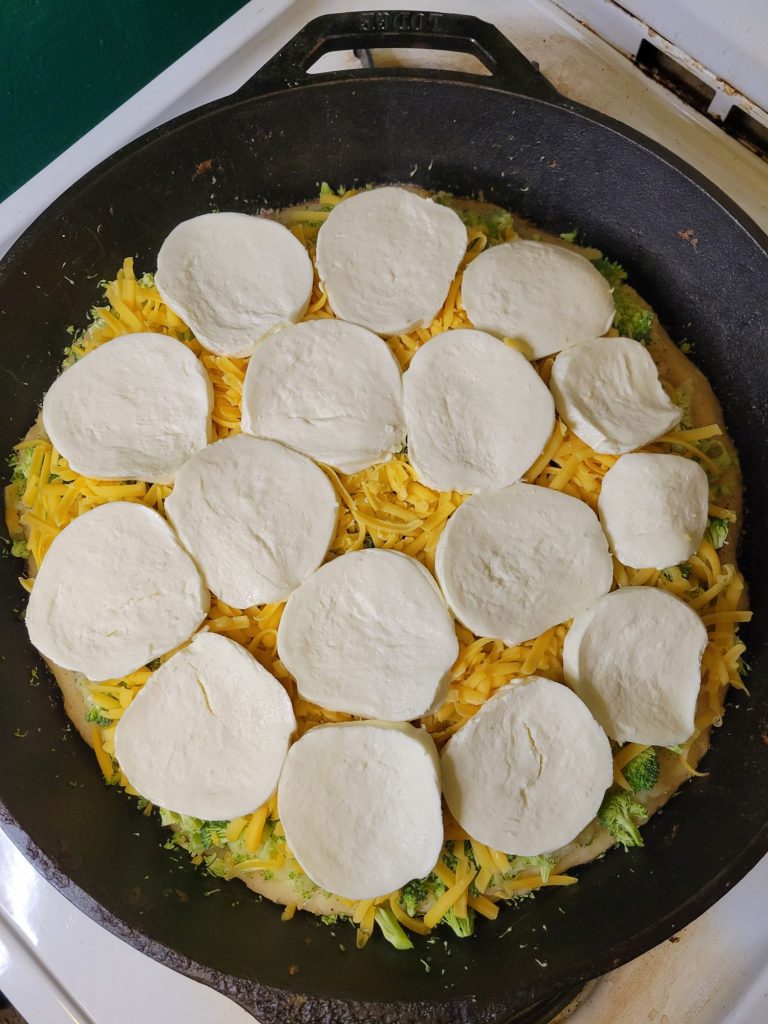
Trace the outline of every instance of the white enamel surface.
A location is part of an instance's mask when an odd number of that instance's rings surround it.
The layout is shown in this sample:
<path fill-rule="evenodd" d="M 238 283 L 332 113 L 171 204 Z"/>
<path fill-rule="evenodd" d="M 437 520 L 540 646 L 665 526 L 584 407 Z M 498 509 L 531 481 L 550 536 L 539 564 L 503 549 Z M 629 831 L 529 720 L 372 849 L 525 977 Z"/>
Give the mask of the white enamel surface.
<path fill-rule="evenodd" d="M 499 638 L 511 646 L 526 641 L 581 612 L 611 588 L 613 572 L 607 543 L 596 516 L 587 505 L 577 499 L 545 487 L 520 483 L 499 490 L 482 492 L 471 497 L 451 516 L 437 544 L 436 575 L 450 607 L 458 619 L 477 635 Z"/>
<path fill-rule="evenodd" d="M 201 215 L 178 224 L 165 239 L 158 254 L 155 283 L 164 300 L 190 327 L 203 346 L 216 354 L 241 357 L 250 355 L 267 332 L 279 324 L 298 321 L 306 310 L 311 294 L 313 279 L 312 265 L 306 250 L 287 228 L 267 218 L 227 212 Z"/>
<path fill-rule="evenodd" d="M 559 415 L 578 437 L 593 449 L 602 453 L 621 454 L 643 446 L 672 429 L 681 419 L 681 410 L 673 404 L 662 388 L 653 359 L 643 344 L 629 338 L 598 338 L 584 341 L 561 353 L 554 362 L 550 383 Z"/>
<path fill-rule="evenodd" d="M 333 486 L 320 468 L 304 456 L 278 443 L 241 434 L 216 442 L 197 454 L 178 472 L 173 492 L 165 502 L 166 513 L 182 542 L 198 564 L 211 591 L 236 609 L 283 600 L 324 560 L 335 531 L 338 506 Z"/>
<path fill-rule="evenodd" d="M 90 920 L 49 884 L 0 831 L 0 987 L 28 1021 L 49 1024 L 91 1024 L 135 1024 L 153 1006 L 165 1017 L 182 1013 L 187 1024 L 246 1024 L 252 1016 L 226 997 L 146 957 Z M 590 29 L 547 0 L 482 0 L 474 13 L 499 27 L 542 71 L 563 94 L 616 117 L 671 148 L 737 200 L 757 222 L 768 228 L 768 164 L 647 76 Z M 751 1024 L 768 1016 L 768 916 L 753 912 L 768 886 L 768 857 L 703 916 L 668 941 L 589 986 L 573 1018 L 573 1024 L 615 1024 L 616 1006 L 621 1006 L 627 1024 L 641 1024 L 666 1017 L 677 1024 Z M 311 18 L 331 10 L 327 0 L 308 0 L 307 4 L 253 0 L 0 205 L 0 253 L 61 192 L 88 170 L 128 141 L 169 118 L 234 91 Z M 455 0 L 402 2 L 402 8 L 464 12 L 467 6 Z M 397 63 L 441 65 L 442 55 L 422 51 L 398 52 Z M 601 30 L 593 15 L 599 10 L 610 25 L 615 5 L 596 0 L 577 14 Z M 357 67 L 352 51 L 328 57 L 331 67 Z M 370 0 L 347 0 L 349 10 L 370 10 Z M 210 899 L 228 901 L 230 889 L 225 886 Z M 527 953 L 545 963 L 540 951 L 530 947 Z M 513 931 L 502 942 L 515 942 Z"/>
<path fill-rule="evenodd" d="M 707 642 L 707 632 L 699 616 L 679 599 L 654 587 L 627 587 L 608 594 L 575 619 L 565 638 L 563 661 L 566 681 L 584 701 L 610 737 L 620 743 L 631 742 L 665 746 L 683 743 L 693 734 L 695 708 L 701 682 L 701 657 Z"/>
<path fill-rule="evenodd" d="M 612 550 L 621 563 L 630 567 L 663 569 L 685 560 L 698 549 L 708 523 L 709 483 L 704 469 L 692 460 L 671 454 L 634 453 L 626 455 L 619 459 L 603 478 L 598 505 L 600 519 Z"/>
<path fill-rule="evenodd" d="M 209 595 L 197 568 L 161 515 L 137 503 L 113 502 L 98 507 L 76 518 L 54 539 L 36 577 L 26 613 L 26 623 L 32 643 L 58 666 L 79 671 L 94 682 L 118 678 L 134 671 L 186 641 L 202 621 L 209 607 Z"/>
<path fill-rule="evenodd" d="M 152 333 L 133 333 L 108 341 L 73 364 L 56 379 L 44 398 L 42 413 L 45 429 L 56 449 L 66 458 L 72 469 L 85 476 L 111 480 L 129 479 L 171 484 L 178 468 L 193 454 L 208 443 L 213 396 L 211 384 L 202 364 L 184 344 L 164 335 Z"/>
<path fill-rule="evenodd" d="M 337 320 L 320 319 L 282 329 L 263 341 L 249 361 L 243 391 L 242 430 L 247 433 L 276 440 L 344 473 L 353 473 L 388 459 L 401 448 L 405 437 L 401 371 L 390 349 L 380 337 L 362 327 Z"/>
<path fill-rule="evenodd" d="M 338 204 L 320 228 L 317 245 L 317 267 L 328 293 L 330 303 L 337 316 L 385 335 L 406 332 L 415 327 L 427 327 L 442 306 L 467 244 L 466 230 L 456 212 L 431 200 L 422 198 L 402 188 L 385 187 L 363 192 Z"/>
<path fill-rule="evenodd" d="M 274 791 L 296 723 L 288 694 L 280 684 L 243 646 L 216 634 L 202 633 L 154 672 L 120 718 L 115 733 L 115 755 L 130 784 L 154 805 L 205 820 L 228 820 L 250 813 L 263 804 Z"/>
<path fill-rule="evenodd" d="M 475 839 L 509 854 L 531 856 L 551 852 L 571 842 L 594 817 L 613 778 L 611 749 L 608 739 L 585 705 L 566 686 L 542 677 L 532 676 L 506 684 L 446 743 L 441 755 L 442 785 L 446 802 L 456 821 Z"/>
<path fill-rule="evenodd" d="M 615 315 L 611 289 L 600 273 L 580 254 L 552 244 L 523 240 L 516 240 L 487 249 L 474 259 L 465 270 L 462 282 L 462 299 L 468 318 L 475 327 L 498 336 L 524 341 L 530 358 L 539 358 L 559 351 L 587 339 L 603 335 L 611 326 Z"/>
<path fill-rule="evenodd" d="M 373 898 L 394 891 L 413 878 L 424 877 L 435 866 L 443 841 L 439 763 L 434 743 L 428 734 L 405 723 L 389 723 L 373 721 L 316 726 L 290 747 L 278 788 L 278 804 L 288 846 L 311 879 L 321 887 L 353 900 Z"/>
<path fill-rule="evenodd" d="M 459 652 L 453 619 L 430 573 L 416 560 L 393 550 L 362 550 L 341 556 L 321 567 L 292 594 L 282 615 L 278 632 L 278 656 L 296 680 L 300 694 L 309 701 L 334 710 L 395 721 L 415 719 L 442 701 L 448 686 L 448 673 Z"/>
<path fill-rule="evenodd" d="M 555 417 L 553 399 L 545 384 L 523 355 L 492 336 L 476 330 L 454 330 L 438 335 L 418 350 L 403 378 L 410 461 L 422 482 L 438 490 L 468 492 L 502 487 L 519 479 L 541 453 L 552 432 Z"/>

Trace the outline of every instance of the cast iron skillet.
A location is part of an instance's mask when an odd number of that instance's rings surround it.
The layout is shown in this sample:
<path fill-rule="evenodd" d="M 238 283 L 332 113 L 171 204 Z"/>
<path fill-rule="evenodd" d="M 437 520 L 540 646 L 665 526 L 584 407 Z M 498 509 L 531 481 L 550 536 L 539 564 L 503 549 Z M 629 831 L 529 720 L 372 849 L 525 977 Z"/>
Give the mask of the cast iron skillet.
<path fill-rule="evenodd" d="M 558 232 L 578 225 L 582 237 L 621 261 L 675 338 L 695 341 L 694 358 L 714 384 L 742 458 L 749 510 L 740 559 L 749 580 L 757 626 L 748 632 L 751 697 L 737 696 L 705 762 L 710 777 L 693 782 L 645 829 L 646 849 L 614 853 L 580 872 L 580 882 L 510 909 L 465 942 L 422 942 L 411 956 L 379 940 L 356 953 L 350 927 L 331 930 L 306 914 L 283 926 L 273 905 L 260 902 L 241 886 L 218 883 L 160 847 L 165 835 L 118 792 L 104 786 L 91 752 L 69 731 L 52 682 L 31 686 L 30 673 L 40 665 L 19 618 L 18 562 L 0 560 L 0 642 L 4 658 L 0 696 L 0 793 L 3 827 L 43 874 L 89 915 L 145 953 L 234 997 L 264 1022 L 534 1020 L 532 1005 L 628 960 L 672 934 L 712 904 L 760 858 L 767 848 L 768 748 L 765 744 L 768 661 L 763 623 L 768 622 L 768 546 L 761 535 L 768 497 L 768 239 L 726 197 L 666 150 L 602 115 L 562 98 L 497 30 L 473 18 L 439 14 L 381 12 L 328 16 L 312 22 L 239 92 L 155 130 L 94 169 L 42 215 L 0 265 L 1 391 L 0 450 L 8 451 L 28 427 L 59 365 L 68 323 L 80 324 L 97 297 L 97 283 L 133 253 L 138 270 L 153 270 L 160 242 L 176 222 L 211 209 L 255 211 L 311 198 L 322 179 L 332 183 L 407 182 L 495 200 Z M 328 49 L 380 46 L 432 46 L 475 53 L 493 73 L 490 77 L 431 71 L 378 70 L 308 76 L 304 70 Z"/>

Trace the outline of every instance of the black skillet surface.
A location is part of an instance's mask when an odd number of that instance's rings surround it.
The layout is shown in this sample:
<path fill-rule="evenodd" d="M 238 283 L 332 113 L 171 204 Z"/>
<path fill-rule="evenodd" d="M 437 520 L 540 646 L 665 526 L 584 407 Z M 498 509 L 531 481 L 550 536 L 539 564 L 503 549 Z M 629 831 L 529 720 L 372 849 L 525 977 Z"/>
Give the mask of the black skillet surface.
<path fill-rule="evenodd" d="M 742 458 L 749 510 L 740 559 L 750 582 L 757 626 L 749 631 L 752 697 L 737 696 L 706 760 L 709 778 L 693 782 L 644 830 L 646 848 L 612 855 L 581 871 L 578 886 L 546 892 L 481 924 L 471 940 L 421 942 L 413 955 L 399 953 L 379 939 L 356 953 L 350 927 L 328 929 L 306 914 L 283 926 L 275 909 L 236 885 L 222 885 L 161 848 L 164 833 L 119 793 L 103 785 L 92 753 L 69 731 L 52 682 L 30 686 L 30 673 L 40 665 L 16 611 L 24 605 L 14 560 L 0 560 L 0 798 L 4 828 L 39 869 L 81 909 L 145 953 L 234 997 L 263 1021 L 534 1021 L 559 1000 L 559 993 L 638 955 L 696 917 L 747 872 L 766 850 L 768 797 L 767 708 L 768 546 L 763 538 L 768 492 L 768 240 L 729 200 L 671 154 L 614 121 L 562 98 L 497 31 L 476 19 L 437 14 L 381 13 L 328 16 L 312 23 L 238 93 L 161 127 L 115 155 L 74 186 L 37 221 L 0 265 L 0 451 L 8 451 L 26 430 L 59 366 L 67 324 L 80 324 L 97 297 L 96 281 L 113 274 L 126 254 L 135 254 L 138 271 L 153 270 L 159 244 L 176 222 L 213 208 L 250 211 L 293 203 L 315 195 L 318 183 L 410 182 L 496 201 L 557 232 L 578 225 L 583 238 L 621 261 L 675 338 L 695 340 L 695 359 L 714 384 Z M 304 69 L 327 49 L 418 44 L 473 52 L 492 70 L 492 77 L 398 69 L 306 76 Z"/>

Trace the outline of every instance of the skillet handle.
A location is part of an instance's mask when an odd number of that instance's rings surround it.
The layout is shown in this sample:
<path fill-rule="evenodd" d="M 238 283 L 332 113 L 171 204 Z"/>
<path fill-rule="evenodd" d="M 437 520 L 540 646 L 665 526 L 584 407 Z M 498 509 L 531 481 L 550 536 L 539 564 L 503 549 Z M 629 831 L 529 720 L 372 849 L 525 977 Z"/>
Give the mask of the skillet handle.
<path fill-rule="evenodd" d="M 242 98 L 319 81 L 336 80 L 367 76 L 406 77 L 429 77 L 481 84 L 536 98 L 552 100 L 559 97 L 557 91 L 528 59 L 494 26 L 473 16 L 432 12 L 382 10 L 329 14 L 313 19 L 297 34 L 252 78 L 235 95 Z M 379 48 L 413 47 L 446 50 L 473 54 L 491 72 L 490 76 L 451 71 L 419 71 L 412 68 L 366 68 L 308 75 L 306 70 L 327 52 Z"/>

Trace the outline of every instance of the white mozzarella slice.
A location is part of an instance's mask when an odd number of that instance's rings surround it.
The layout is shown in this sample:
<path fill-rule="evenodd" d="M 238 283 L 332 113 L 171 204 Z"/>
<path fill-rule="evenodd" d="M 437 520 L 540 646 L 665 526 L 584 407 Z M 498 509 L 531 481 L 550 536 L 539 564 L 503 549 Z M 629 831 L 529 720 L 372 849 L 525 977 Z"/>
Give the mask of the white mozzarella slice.
<path fill-rule="evenodd" d="M 464 272 L 462 284 L 462 299 L 468 318 L 475 327 L 499 336 L 520 340 L 526 344 L 531 358 L 538 358 L 552 354 L 584 340 L 604 334 L 612 326 L 615 310 L 611 288 L 601 274 L 582 255 L 556 245 L 526 240 L 514 240 L 485 250 L 471 262 Z"/>
<path fill-rule="evenodd" d="M 72 469 L 84 476 L 112 480 L 128 479 L 171 484 L 178 469 L 190 456 L 208 444 L 213 397 L 210 381 L 201 363 L 182 342 L 157 333 L 135 333 L 112 339 L 69 367 L 57 379 L 44 397 L 42 413 L 45 429 L 56 449 L 67 459 Z"/>
<path fill-rule="evenodd" d="M 206 820 L 229 820 L 254 811 L 274 793 L 296 723 L 289 696 L 282 686 L 245 648 L 231 640 L 213 633 L 201 633 L 153 673 L 120 718 L 114 735 L 115 757 L 133 789 L 159 807 Z"/>
<path fill-rule="evenodd" d="M 568 687 L 539 676 L 514 680 L 497 691 L 469 721 L 448 740 L 441 754 L 442 788 L 449 809 L 459 825 L 475 839 L 510 855 L 533 856 L 552 852 L 573 840 L 593 819 L 613 778 L 611 747 L 608 738 L 587 707 Z"/>
<path fill-rule="evenodd" d="M 38 572 L 27 609 L 26 622 L 32 644 L 45 656 L 62 668 L 79 671 L 94 682 L 123 677 L 186 641 L 201 623 L 209 607 L 209 594 L 195 565 L 161 515 L 139 504 L 115 501 L 95 508 L 72 521 L 53 541 Z"/>
<path fill-rule="evenodd" d="M 345 473 L 353 473 L 390 458 L 403 444 L 405 436 L 401 371 L 390 349 L 381 338 L 362 327 L 339 320 L 324 319 L 307 322 L 281 330 L 264 340 L 250 360 L 243 389 L 242 429 L 246 433 L 279 441 Z"/>
<path fill-rule="evenodd" d="M 457 618 L 477 636 L 499 638 L 509 645 L 520 644 L 573 617 L 610 589 L 612 582 L 612 562 L 604 534 L 593 511 L 580 500 L 542 486 L 518 483 L 499 490 L 481 492 L 467 499 L 450 518 L 438 542 L 436 553 L 436 576 L 447 601 Z"/>
<path fill-rule="evenodd" d="M 215 354 L 239 357 L 249 356 L 263 337 L 278 324 L 297 321 L 304 315 L 311 296 L 313 281 L 312 263 L 305 248 L 287 228 L 273 220 L 239 213 L 226 212 L 205 214 L 183 222 L 173 229 L 160 247 L 155 283 L 165 302 L 187 323 L 203 346 Z"/>
<path fill-rule="evenodd" d="M 428 327 L 444 302 L 467 245 L 466 228 L 453 210 L 399 187 L 383 187 L 361 193 L 338 204 L 320 228 L 317 244 L 317 266 L 331 305 L 337 316 L 385 335 L 405 332 L 417 327 Z"/>
<path fill-rule="evenodd" d="M 182 542 L 200 568 L 211 591 L 228 604 L 239 609 L 284 600 L 324 560 L 335 532 L 338 505 L 333 486 L 322 470 L 308 458 L 278 443 L 241 434 L 216 442 L 195 455 L 178 471 L 173 492 L 165 502 L 166 513 Z"/>
<path fill-rule="evenodd" d="M 566 681 L 584 701 L 610 737 L 620 743 L 629 742 L 666 746 L 684 743 L 693 734 L 695 709 L 701 682 L 701 659 L 707 640 L 707 631 L 697 614 L 679 599 L 655 587 L 624 587 L 603 597 L 575 619 L 565 638 L 563 660 Z"/>
<path fill-rule="evenodd" d="M 317 726 L 306 733 L 289 749 L 279 784 L 278 805 L 287 844 L 308 876 L 321 888 L 351 900 L 371 899 L 391 892 L 413 879 L 426 876 L 437 862 L 444 839 L 441 809 L 439 762 L 434 742 L 427 732 L 404 723 L 369 721 Z"/>
<path fill-rule="evenodd" d="M 321 567 L 291 595 L 281 618 L 278 634 L 278 656 L 295 678 L 302 697 L 332 710 L 396 721 L 418 718 L 443 701 L 448 685 L 448 673 L 459 652 L 454 621 L 432 576 L 418 561 L 397 551 L 364 550 L 344 555 Z"/>
<path fill-rule="evenodd" d="M 490 335 L 474 330 L 454 330 L 438 335 L 418 350 L 403 378 L 408 439 L 409 458 L 421 481 L 436 490 L 468 492 L 502 487 L 519 479 L 545 448 L 555 422 L 554 404 L 550 391 L 523 355 Z"/>
<path fill-rule="evenodd" d="M 663 569 L 685 560 L 698 549 L 708 523 L 709 485 L 705 470 L 693 460 L 670 454 L 635 453 L 623 455 L 603 478 L 598 505 L 599 515 L 610 546 L 619 561 L 629 567 Z"/>
<path fill-rule="evenodd" d="M 559 355 L 554 363 L 550 384 L 560 416 L 579 438 L 596 451 L 611 454 L 621 454 L 643 446 L 673 428 L 680 420 L 682 413 L 672 402 L 662 388 L 654 361 L 643 344 L 628 338 L 597 338 L 581 342 Z"/>

